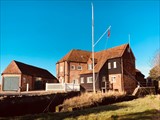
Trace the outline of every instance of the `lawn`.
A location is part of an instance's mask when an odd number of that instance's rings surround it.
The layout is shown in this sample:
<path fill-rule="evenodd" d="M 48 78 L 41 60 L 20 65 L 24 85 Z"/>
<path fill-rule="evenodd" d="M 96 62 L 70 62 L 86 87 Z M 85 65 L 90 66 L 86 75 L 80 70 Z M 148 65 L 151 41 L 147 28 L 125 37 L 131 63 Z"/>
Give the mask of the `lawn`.
<path fill-rule="evenodd" d="M 40 120 L 63 120 L 61 119 L 70 120 L 152 120 L 150 119 L 156 120 L 160 119 L 160 96 L 156 95 L 151 95 L 143 98 L 136 99 L 131 101 L 117 103 L 109 105 L 96 107 L 87 109 L 74 111 L 70 112 L 50 113 L 39 114 L 35 115 L 28 115 L 24 116 L 16 117 L 14 119 L 20 119 L 25 120 L 23 119 L 29 120 L 33 119 Z M 13 120 L 13 116 L 12 118 Z"/>

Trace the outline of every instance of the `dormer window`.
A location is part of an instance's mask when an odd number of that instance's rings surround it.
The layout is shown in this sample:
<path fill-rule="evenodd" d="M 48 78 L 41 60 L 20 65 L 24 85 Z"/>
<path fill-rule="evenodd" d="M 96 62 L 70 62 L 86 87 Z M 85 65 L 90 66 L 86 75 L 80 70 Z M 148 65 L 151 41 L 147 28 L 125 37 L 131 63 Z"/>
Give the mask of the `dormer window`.
<path fill-rule="evenodd" d="M 88 70 L 92 70 L 93 69 L 92 64 L 88 64 Z"/>
<path fill-rule="evenodd" d="M 71 70 L 75 70 L 75 65 L 71 65 Z"/>
<path fill-rule="evenodd" d="M 82 66 L 78 66 L 77 69 L 78 70 L 82 70 Z"/>
<path fill-rule="evenodd" d="M 113 68 L 117 68 L 117 63 L 115 62 L 113 62 Z"/>

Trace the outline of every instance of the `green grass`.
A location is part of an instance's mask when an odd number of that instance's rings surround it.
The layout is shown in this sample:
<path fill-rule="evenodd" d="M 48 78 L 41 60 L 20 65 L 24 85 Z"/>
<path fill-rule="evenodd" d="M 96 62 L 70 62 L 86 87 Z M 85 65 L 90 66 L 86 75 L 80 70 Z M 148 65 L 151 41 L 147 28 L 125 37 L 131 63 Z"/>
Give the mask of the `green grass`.
<path fill-rule="evenodd" d="M 141 98 L 126 102 L 122 102 L 114 104 L 103 106 L 96 107 L 94 108 L 90 108 L 83 110 L 79 110 L 71 112 L 52 113 L 40 114 L 34 115 L 30 115 L 18 117 L 13 118 L 16 119 L 20 119 L 25 120 L 23 119 L 29 120 L 33 119 L 40 120 L 63 120 L 61 119 L 70 120 L 152 120 L 150 119 L 156 120 L 160 119 L 160 96 L 151 95 L 149 96 L 144 97 L 146 98 Z"/>

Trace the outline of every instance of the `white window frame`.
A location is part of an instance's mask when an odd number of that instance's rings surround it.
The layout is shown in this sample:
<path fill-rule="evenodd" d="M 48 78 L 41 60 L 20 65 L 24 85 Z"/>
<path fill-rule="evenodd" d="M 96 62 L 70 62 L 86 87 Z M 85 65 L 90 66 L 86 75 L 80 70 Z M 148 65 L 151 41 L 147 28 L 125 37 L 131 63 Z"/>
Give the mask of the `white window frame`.
<path fill-rule="evenodd" d="M 84 77 L 81 77 L 80 79 L 80 83 L 84 83 Z"/>
<path fill-rule="evenodd" d="M 71 65 L 71 70 L 75 70 L 75 65 Z"/>
<path fill-rule="evenodd" d="M 117 62 L 115 62 L 117 61 L 113 62 L 113 68 L 117 68 Z"/>
<path fill-rule="evenodd" d="M 63 72 L 63 66 L 60 66 L 60 72 Z"/>
<path fill-rule="evenodd" d="M 91 77 L 87 77 L 87 83 L 93 83 L 93 78 Z"/>
<path fill-rule="evenodd" d="M 92 69 L 92 64 L 88 64 L 88 70 L 92 70 L 93 68 Z"/>
<path fill-rule="evenodd" d="M 116 83 L 116 76 L 111 76 L 110 79 L 111 77 L 110 82 L 112 83 Z"/>
<path fill-rule="evenodd" d="M 111 69 L 111 62 L 108 62 L 108 69 Z"/>
<path fill-rule="evenodd" d="M 78 65 L 80 66 L 77 66 L 77 70 L 82 70 L 82 66 Z M 79 69 L 79 67 L 80 67 L 80 68 Z"/>

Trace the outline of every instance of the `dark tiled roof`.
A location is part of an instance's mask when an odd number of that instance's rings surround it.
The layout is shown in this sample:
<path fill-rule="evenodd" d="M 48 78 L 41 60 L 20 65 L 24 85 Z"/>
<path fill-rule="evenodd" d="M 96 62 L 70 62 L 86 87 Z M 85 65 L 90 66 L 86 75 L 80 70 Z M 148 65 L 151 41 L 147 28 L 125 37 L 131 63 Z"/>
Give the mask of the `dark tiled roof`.
<path fill-rule="evenodd" d="M 125 50 L 128 45 L 129 44 L 126 44 L 119 46 L 105 50 L 99 52 L 95 52 L 95 59 L 97 59 L 97 64 L 95 66 L 95 73 L 100 71 L 100 70 L 108 59 L 116 58 L 121 57 L 122 57 L 123 54 Z M 92 71 L 93 70 L 83 69 L 80 74 L 85 74 L 92 73 Z M 90 58 L 92 57 L 91 55 Z"/>
<path fill-rule="evenodd" d="M 74 50 L 72 50 L 65 56 L 60 60 L 59 59 L 58 63 L 61 62 L 67 61 L 78 62 L 87 62 L 89 57 L 90 57 L 91 52 L 87 51 L 72 49 Z"/>
<path fill-rule="evenodd" d="M 95 55 L 95 59 L 97 64 L 95 66 L 95 72 L 99 72 L 99 71 L 107 60 L 110 59 L 115 58 L 122 57 L 123 54 L 128 45 L 129 44 L 125 44 L 120 46 L 115 47 L 105 50 L 99 52 L 95 52 L 94 57 Z M 87 51 L 79 50 L 72 49 L 74 50 L 72 50 L 65 56 L 59 61 L 58 62 L 68 61 L 77 62 L 85 62 L 86 62 L 86 64 L 89 59 L 92 60 L 92 56 L 91 52 Z M 79 73 L 82 74 L 92 73 L 92 70 L 84 69 Z"/>
<path fill-rule="evenodd" d="M 15 61 L 11 61 L 13 62 L 17 65 L 22 74 L 30 75 L 35 77 L 39 77 L 51 79 L 56 79 L 50 72 L 44 69 L 40 68 L 30 65 L 20 62 L 13 60 Z M 3 73 L 3 74 L 8 73 L 6 69 Z"/>

